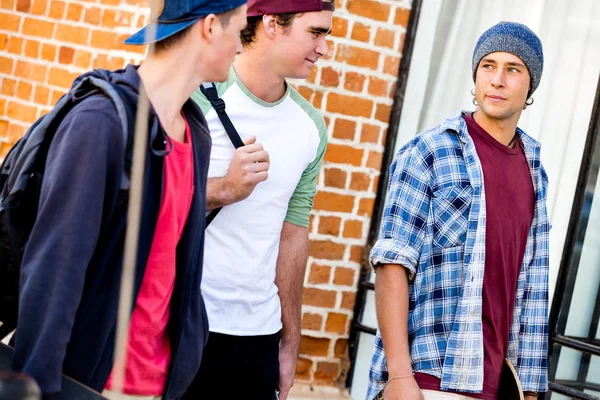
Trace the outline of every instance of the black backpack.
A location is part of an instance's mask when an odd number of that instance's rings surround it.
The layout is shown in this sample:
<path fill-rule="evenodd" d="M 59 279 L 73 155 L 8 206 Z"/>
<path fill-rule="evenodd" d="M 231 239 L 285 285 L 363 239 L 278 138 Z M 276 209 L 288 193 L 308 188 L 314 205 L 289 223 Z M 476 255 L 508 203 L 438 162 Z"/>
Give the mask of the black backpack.
<path fill-rule="evenodd" d="M 20 140 L 13 146 L 0 167 L 0 323 L 0 340 L 14 330 L 17 324 L 20 268 L 24 250 L 37 216 L 38 205 L 48 150 L 58 127 L 68 112 L 77 104 L 89 96 L 101 94 L 107 97 L 114 103 L 122 126 L 123 138 L 125 144 L 125 166 L 120 185 L 122 191 L 128 191 L 136 107 L 122 88 L 96 76 L 89 75 L 81 78 L 68 93 L 61 98 L 51 112 L 37 120 Z"/>

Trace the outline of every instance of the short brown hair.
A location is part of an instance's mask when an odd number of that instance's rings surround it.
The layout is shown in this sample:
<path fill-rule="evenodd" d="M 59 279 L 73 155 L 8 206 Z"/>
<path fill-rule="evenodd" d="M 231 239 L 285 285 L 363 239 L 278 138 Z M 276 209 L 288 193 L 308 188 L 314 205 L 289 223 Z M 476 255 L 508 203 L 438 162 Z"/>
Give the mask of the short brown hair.
<path fill-rule="evenodd" d="M 241 39 L 243 47 L 247 47 L 254 43 L 256 38 L 256 32 L 259 25 L 263 21 L 263 16 L 254 16 L 252 17 L 248 17 L 247 21 L 247 25 L 245 29 L 241 32 Z M 290 27 L 294 19 L 299 13 L 285 13 L 275 15 L 277 24 L 283 28 L 284 30 Z"/>
<path fill-rule="evenodd" d="M 156 43 L 155 46 L 155 52 L 159 53 L 171 48 L 177 45 L 191 30 L 194 25 L 194 23 L 188 27 L 163 40 Z M 216 15 L 224 29 L 228 26 L 232 16 L 239 12 L 240 8 L 239 7 Z"/>

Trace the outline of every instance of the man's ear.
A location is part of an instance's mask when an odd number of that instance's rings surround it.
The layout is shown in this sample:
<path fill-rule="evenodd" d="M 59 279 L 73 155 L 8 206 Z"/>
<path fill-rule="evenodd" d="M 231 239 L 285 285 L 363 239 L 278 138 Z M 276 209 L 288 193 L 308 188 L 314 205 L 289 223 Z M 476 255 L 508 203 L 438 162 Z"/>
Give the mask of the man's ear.
<path fill-rule="evenodd" d="M 215 38 L 216 30 L 221 28 L 218 18 L 215 14 L 210 14 L 204 18 L 199 21 L 199 34 L 202 39 L 207 42 L 212 42 Z"/>
<path fill-rule="evenodd" d="M 272 39 L 276 36 L 278 26 L 276 16 L 274 15 L 263 15 L 262 23 L 263 29 L 266 35 L 271 39 Z"/>

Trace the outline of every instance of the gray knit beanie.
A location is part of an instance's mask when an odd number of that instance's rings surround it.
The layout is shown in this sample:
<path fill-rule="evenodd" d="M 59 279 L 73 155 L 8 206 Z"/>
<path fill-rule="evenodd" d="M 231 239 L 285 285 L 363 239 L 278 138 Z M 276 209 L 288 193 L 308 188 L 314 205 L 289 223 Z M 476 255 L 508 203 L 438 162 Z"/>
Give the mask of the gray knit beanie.
<path fill-rule="evenodd" d="M 531 86 L 530 95 L 537 89 L 542 75 L 543 67 L 543 51 L 541 42 L 537 35 L 531 31 L 528 27 L 520 23 L 508 22 L 503 21 L 495 25 L 482 34 L 477 43 L 474 50 L 472 62 L 473 79 L 475 82 L 476 71 L 482 58 L 491 53 L 496 52 L 505 52 L 513 54 L 521 59 L 525 64 L 529 72 L 531 80 Z"/>

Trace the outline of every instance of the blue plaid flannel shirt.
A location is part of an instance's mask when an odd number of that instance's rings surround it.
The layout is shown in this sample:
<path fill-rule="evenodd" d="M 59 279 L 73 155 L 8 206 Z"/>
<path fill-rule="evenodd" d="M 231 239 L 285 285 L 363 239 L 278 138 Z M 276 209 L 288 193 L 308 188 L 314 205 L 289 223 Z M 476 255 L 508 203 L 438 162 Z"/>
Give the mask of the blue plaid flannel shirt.
<path fill-rule="evenodd" d="M 414 372 L 423 372 L 441 378 L 441 389 L 477 393 L 483 389 L 483 372 L 482 293 L 485 259 L 486 210 L 483 174 L 480 162 L 461 112 L 437 127 L 417 136 L 400 150 L 390 168 L 390 183 L 380 236 L 370 254 L 370 265 L 401 264 L 410 272 L 408 331 L 411 359 Z M 540 160 L 540 144 L 517 128 L 531 172 L 535 193 L 535 209 L 518 282 L 507 357 L 515 367 L 524 391 L 543 392 L 547 390 L 548 315 L 549 225 L 546 204 L 548 179 Z M 367 400 L 374 399 L 383 388 L 388 378 L 387 365 L 381 337 L 378 331 L 375 341 Z"/>

